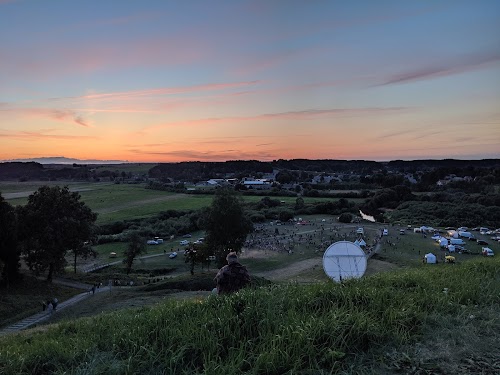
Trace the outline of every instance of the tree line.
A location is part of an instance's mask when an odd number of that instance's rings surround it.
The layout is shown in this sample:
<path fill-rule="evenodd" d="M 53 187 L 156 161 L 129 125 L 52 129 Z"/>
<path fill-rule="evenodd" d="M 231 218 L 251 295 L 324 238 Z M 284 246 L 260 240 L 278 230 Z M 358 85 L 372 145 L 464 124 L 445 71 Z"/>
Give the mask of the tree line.
<path fill-rule="evenodd" d="M 68 187 L 53 187 L 43 186 L 28 197 L 27 205 L 13 207 L 0 195 L 0 284 L 8 285 L 20 279 L 20 267 L 21 257 L 31 271 L 38 275 L 46 273 L 48 282 L 58 273 L 63 273 L 67 264 L 66 257 L 72 255 L 74 272 L 76 272 L 77 260 L 97 255 L 91 246 L 96 244 L 100 229 L 95 223 L 98 216 L 81 199 L 79 193 L 69 191 Z M 212 205 L 200 211 L 196 217 L 197 221 L 196 226 L 206 230 L 206 240 L 203 245 L 206 252 L 216 256 L 217 265 L 222 265 L 227 254 L 231 251 L 239 252 L 247 236 L 253 229 L 252 223 L 235 191 L 221 188 L 214 197 Z M 129 243 L 124 255 L 125 268 L 129 273 L 136 256 L 146 251 L 145 238 L 139 230 L 131 230 L 121 239 Z M 178 215 L 174 212 L 166 212 L 159 215 L 166 221 Z M 120 230 L 125 227 L 117 224 L 113 230 Z M 178 220 L 186 215 L 179 215 Z"/>

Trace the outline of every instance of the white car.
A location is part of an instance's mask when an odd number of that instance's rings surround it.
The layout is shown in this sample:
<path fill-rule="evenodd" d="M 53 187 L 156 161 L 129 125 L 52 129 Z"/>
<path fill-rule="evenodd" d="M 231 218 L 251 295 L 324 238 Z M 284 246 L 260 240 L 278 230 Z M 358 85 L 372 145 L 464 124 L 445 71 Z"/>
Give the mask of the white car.
<path fill-rule="evenodd" d="M 182 240 L 181 242 L 180 240 L 180 245 L 183 246 L 185 246 L 189 244 L 189 241 L 187 240 Z"/>
<path fill-rule="evenodd" d="M 149 245 L 158 245 L 158 242 L 154 240 L 148 240 L 147 243 Z"/>
<path fill-rule="evenodd" d="M 174 259 L 173 258 L 177 257 L 177 252 L 172 252 L 169 256 L 170 259 Z"/>
<path fill-rule="evenodd" d="M 482 255 L 485 256 L 494 256 L 494 254 L 493 250 L 487 247 L 483 247 L 482 250 Z"/>

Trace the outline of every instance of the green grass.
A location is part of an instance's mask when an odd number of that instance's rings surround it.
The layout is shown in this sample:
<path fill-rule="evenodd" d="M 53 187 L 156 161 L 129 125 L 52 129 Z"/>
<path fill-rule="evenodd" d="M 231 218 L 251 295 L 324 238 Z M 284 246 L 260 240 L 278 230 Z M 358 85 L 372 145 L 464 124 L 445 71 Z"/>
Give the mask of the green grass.
<path fill-rule="evenodd" d="M 163 211 L 170 210 L 196 210 L 208 206 L 212 203 L 213 195 L 209 194 L 180 194 L 148 189 L 145 188 L 145 184 L 117 184 L 106 182 L 95 183 L 85 182 L 73 182 L 61 181 L 49 182 L 41 181 L 22 183 L 18 182 L 0 183 L 0 191 L 5 195 L 5 199 L 13 206 L 26 204 L 28 195 L 43 185 L 68 185 L 72 191 L 78 191 L 81 196 L 81 200 L 87 204 L 93 211 L 98 213 L 97 224 L 104 224 L 122 220 L 137 219 L 153 216 Z M 338 199 L 306 197 L 303 199 L 306 204 L 325 201 L 333 201 Z M 284 205 L 294 205 L 296 197 L 276 197 L 272 198 L 284 201 Z M 244 202 L 259 202 L 263 196 L 242 196 Z M 24 193 L 23 197 L 12 198 L 5 194 Z"/>
<path fill-rule="evenodd" d="M 51 373 L 86 374 L 110 373 L 173 374 L 300 374 L 328 374 L 343 371 L 350 373 L 370 373 L 382 364 L 386 370 L 397 361 L 384 353 L 390 353 L 389 348 L 400 348 L 417 343 L 428 330 L 439 331 L 449 327 L 449 322 L 465 327 L 475 324 L 480 328 L 488 310 L 499 308 L 500 276 L 499 259 L 480 259 L 452 267 L 423 268 L 378 275 L 341 284 L 323 283 L 307 286 L 288 284 L 244 290 L 228 297 L 213 296 L 193 302 L 168 301 L 151 308 L 140 308 L 98 315 L 94 317 L 64 322 L 40 332 L 26 333 L 0 338 L 0 373 L 11 374 Z M 432 373 L 446 373 L 441 368 L 447 364 L 432 362 L 422 364 Z M 498 333 L 499 323 L 490 320 L 489 327 Z M 362 362 L 376 355 L 380 364 Z M 400 367 L 405 364 L 398 358 Z M 478 317 L 476 322 L 470 316 Z"/>
<path fill-rule="evenodd" d="M 407 267 L 418 267 L 422 266 L 422 257 L 428 253 L 432 253 L 437 256 L 439 262 L 443 262 L 446 251 L 440 249 L 438 243 L 431 239 L 431 235 L 424 236 L 419 233 L 414 233 L 413 230 L 407 230 L 405 235 L 399 235 L 400 226 L 388 227 L 389 231 L 389 235 L 383 237 L 383 244 L 382 249 L 379 255 L 379 259 L 386 260 L 392 263 Z M 500 243 L 493 241 L 487 236 L 481 235 L 477 232 L 473 232 L 476 238 L 485 240 L 489 243 L 488 247 L 490 247 L 496 254 L 500 254 Z M 480 253 L 483 246 L 479 245 L 474 241 L 465 240 L 466 244 L 464 245 L 466 249 L 474 253 Z M 457 262 L 464 262 L 476 258 L 478 255 L 453 253 L 452 255 L 456 258 Z M 443 230 L 443 228 L 435 228 Z M 389 245 L 391 242 L 393 246 Z"/>

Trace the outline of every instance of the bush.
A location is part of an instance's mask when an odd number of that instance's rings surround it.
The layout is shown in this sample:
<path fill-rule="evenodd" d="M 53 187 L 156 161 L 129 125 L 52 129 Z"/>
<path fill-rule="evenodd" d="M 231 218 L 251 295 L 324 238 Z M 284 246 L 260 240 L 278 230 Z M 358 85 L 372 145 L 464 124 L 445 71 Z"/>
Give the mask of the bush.
<path fill-rule="evenodd" d="M 351 223 L 353 218 L 353 216 L 349 213 L 344 213 L 339 216 L 339 222 L 344 223 Z"/>

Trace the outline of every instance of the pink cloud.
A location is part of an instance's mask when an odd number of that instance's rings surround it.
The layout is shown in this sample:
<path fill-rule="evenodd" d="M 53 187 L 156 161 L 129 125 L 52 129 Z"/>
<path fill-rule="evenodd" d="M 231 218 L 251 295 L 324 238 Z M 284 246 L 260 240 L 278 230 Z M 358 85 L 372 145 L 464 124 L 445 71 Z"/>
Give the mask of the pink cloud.
<path fill-rule="evenodd" d="M 50 100 L 84 99 L 87 100 L 122 100 L 130 98 L 143 97 L 174 95 L 187 93 L 211 91 L 219 91 L 229 89 L 255 85 L 261 82 L 259 81 L 243 81 L 245 82 L 222 83 L 218 83 L 199 85 L 176 87 L 168 87 L 152 89 L 134 90 L 120 92 L 98 93 L 72 97 L 53 98 Z"/>
<path fill-rule="evenodd" d="M 396 107 L 378 108 L 346 108 L 324 109 L 314 109 L 299 111 L 295 111 L 263 114 L 252 116 L 226 117 L 198 119 L 174 122 L 159 125 L 150 127 L 143 130 L 150 130 L 159 128 L 179 126 L 198 126 L 209 125 L 219 123 L 226 123 L 246 121 L 254 121 L 266 119 L 274 119 L 301 120 L 305 120 L 313 118 L 334 116 L 353 117 L 371 115 L 380 115 L 408 110 L 410 108 L 404 107 Z"/>
<path fill-rule="evenodd" d="M 0 113 L 2 112 L 6 113 L 9 112 L 19 114 L 23 116 L 47 118 L 67 123 L 67 122 L 71 122 L 80 126 L 87 127 L 91 127 L 91 125 L 85 120 L 81 114 L 79 114 L 72 110 L 68 109 L 61 109 L 39 108 L 7 108 L 5 109 L 0 109 Z"/>
<path fill-rule="evenodd" d="M 107 40 L 103 37 L 98 45 L 95 41 L 83 42 L 75 45 L 69 44 L 39 44 L 35 46 L 28 44 L 22 44 L 14 46 L 5 46 L 0 52 L 0 69 L 13 76 L 29 77 L 31 79 L 46 80 L 64 75 L 85 74 L 106 70 L 116 71 L 139 66 L 144 67 L 185 65 L 201 61 L 208 47 L 201 45 L 194 39 L 155 38 L 127 40 Z"/>

